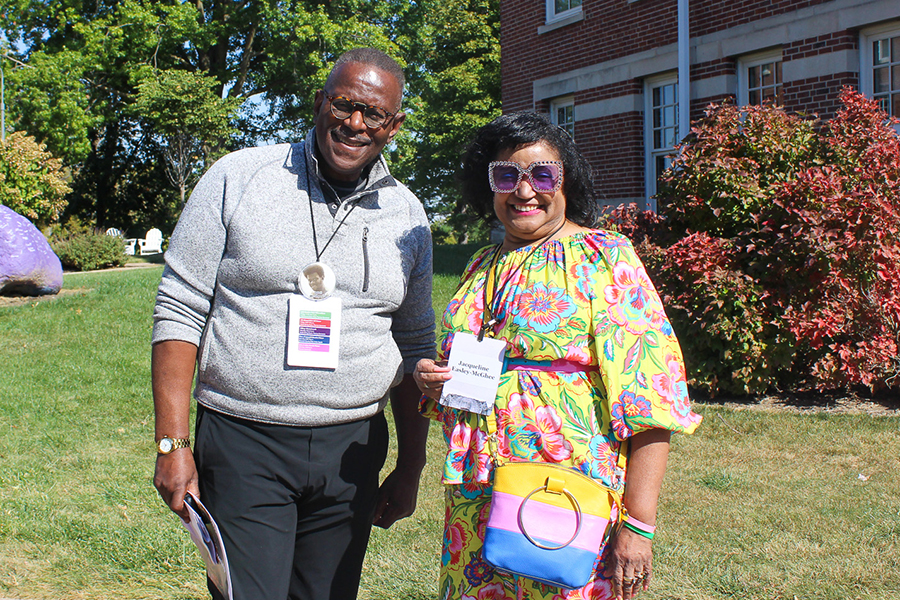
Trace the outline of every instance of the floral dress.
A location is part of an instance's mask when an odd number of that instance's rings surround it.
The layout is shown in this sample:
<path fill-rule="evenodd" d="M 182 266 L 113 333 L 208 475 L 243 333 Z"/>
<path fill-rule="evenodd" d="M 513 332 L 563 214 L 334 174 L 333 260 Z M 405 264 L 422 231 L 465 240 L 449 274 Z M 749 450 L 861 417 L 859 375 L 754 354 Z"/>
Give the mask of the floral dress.
<path fill-rule="evenodd" d="M 520 366 L 503 371 L 494 408 L 497 419 L 499 455 L 506 461 L 535 461 L 568 465 L 620 492 L 625 486 L 625 471 L 618 465 L 621 442 L 646 429 L 659 428 L 690 433 L 699 425 L 700 417 L 691 411 L 681 351 L 658 296 L 629 240 L 620 234 L 592 229 L 534 247 L 524 247 L 498 256 L 491 306 L 496 323 L 491 337 L 507 341 L 507 360 Z M 598 558 L 591 581 L 583 588 L 569 591 L 493 570 L 482 558 L 481 551 L 490 503 L 492 467 L 485 422 L 479 415 L 441 405 L 423 395 L 420 410 L 425 415 L 441 422 L 448 447 L 443 476 L 447 489 L 439 598 L 467 600 L 531 599 L 562 600 L 614 598 L 609 581 L 600 576 L 602 556 Z M 458 290 L 443 315 L 440 358 L 448 358 L 455 332 L 479 333 L 484 310 L 486 278 L 498 247 L 492 245 L 477 252 L 466 267 Z"/>

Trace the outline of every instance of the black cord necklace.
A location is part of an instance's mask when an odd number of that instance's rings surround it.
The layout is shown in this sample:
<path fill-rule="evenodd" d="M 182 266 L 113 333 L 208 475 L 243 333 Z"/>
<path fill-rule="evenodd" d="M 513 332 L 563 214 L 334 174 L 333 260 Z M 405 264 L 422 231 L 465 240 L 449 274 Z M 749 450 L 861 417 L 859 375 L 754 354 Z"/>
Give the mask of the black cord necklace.
<path fill-rule="evenodd" d="M 349 216 L 359 203 L 353 203 L 330 236 L 320 252 L 318 246 L 317 236 L 311 191 L 310 180 L 308 171 L 309 165 L 306 163 L 305 178 L 310 211 L 312 234 L 314 245 L 314 249 L 316 257 L 316 262 L 319 262 L 322 255 L 333 240 L 339 230 Z M 323 192 L 324 195 L 324 187 Z"/>

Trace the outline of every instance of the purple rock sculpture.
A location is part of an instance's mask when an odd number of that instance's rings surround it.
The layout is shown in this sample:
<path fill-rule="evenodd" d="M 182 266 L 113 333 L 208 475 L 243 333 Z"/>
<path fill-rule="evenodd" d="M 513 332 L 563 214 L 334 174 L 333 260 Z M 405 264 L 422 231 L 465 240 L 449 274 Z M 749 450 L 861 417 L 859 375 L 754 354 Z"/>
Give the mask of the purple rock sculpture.
<path fill-rule="evenodd" d="M 58 258 L 41 232 L 28 220 L 28 219 L 0 204 L 0 294 L 35 296 L 59 293 L 63 282 L 62 266 Z"/>

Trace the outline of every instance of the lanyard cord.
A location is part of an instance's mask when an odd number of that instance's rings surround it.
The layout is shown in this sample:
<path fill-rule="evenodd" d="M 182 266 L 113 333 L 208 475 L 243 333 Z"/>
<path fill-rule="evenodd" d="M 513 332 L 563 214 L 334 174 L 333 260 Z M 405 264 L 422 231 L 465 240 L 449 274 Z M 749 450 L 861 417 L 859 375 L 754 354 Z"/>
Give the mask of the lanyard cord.
<path fill-rule="evenodd" d="M 328 239 L 325 245 L 320 252 L 318 246 L 316 230 L 311 191 L 309 174 L 308 173 L 308 164 L 306 164 L 304 173 L 309 203 L 313 242 L 316 256 L 316 262 L 319 262 L 320 258 L 330 244 L 341 227 L 358 204 L 358 202 L 354 202 L 337 226 Z M 325 191 L 323 187 L 323 195 Z"/>
<path fill-rule="evenodd" d="M 483 341 L 485 334 L 489 328 L 493 334 L 493 326 L 497 324 L 498 320 L 495 314 L 497 312 L 494 306 L 502 296 L 503 292 L 514 275 L 523 268 L 525 264 L 539 248 L 552 239 L 566 224 L 568 220 L 564 219 L 562 223 L 550 234 L 535 244 L 517 267 L 509 272 L 499 287 L 499 293 L 497 293 L 496 276 L 496 271 L 501 251 L 502 244 L 498 244 L 491 261 L 486 277 L 484 289 L 484 306 L 478 340 Z"/>

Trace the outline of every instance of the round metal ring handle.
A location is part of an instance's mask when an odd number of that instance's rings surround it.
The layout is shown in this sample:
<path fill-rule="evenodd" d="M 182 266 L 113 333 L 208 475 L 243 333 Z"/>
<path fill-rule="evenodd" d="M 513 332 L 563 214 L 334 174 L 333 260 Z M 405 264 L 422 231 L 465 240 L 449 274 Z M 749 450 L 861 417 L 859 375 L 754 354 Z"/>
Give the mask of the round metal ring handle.
<path fill-rule="evenodd" d="M 531 543 L 539 548 L 547 550 L 556 550 L 564 548 L 573 542 L 579 533 L 582 523 L 582 516 L 580 506 L 577 500 L 565 487 L 562 492 L 569 500 L 575 510 L 576 524 L 575 531 L 567 541 L 559 545 L 553 546 L 545 545 L 532 538 L 526 530 L 523 520 L 523 513 L 525 505 L 530 498 L 539 491 L 546 491 L 546 484 L 533 490 L 522 500 L 517 513 L 517 521 L 519 528 L 522 533 Z"/>

